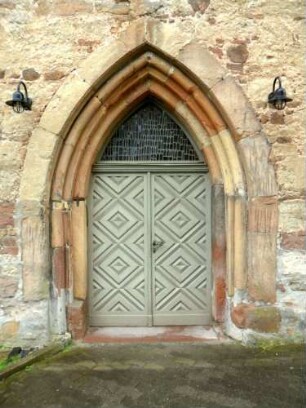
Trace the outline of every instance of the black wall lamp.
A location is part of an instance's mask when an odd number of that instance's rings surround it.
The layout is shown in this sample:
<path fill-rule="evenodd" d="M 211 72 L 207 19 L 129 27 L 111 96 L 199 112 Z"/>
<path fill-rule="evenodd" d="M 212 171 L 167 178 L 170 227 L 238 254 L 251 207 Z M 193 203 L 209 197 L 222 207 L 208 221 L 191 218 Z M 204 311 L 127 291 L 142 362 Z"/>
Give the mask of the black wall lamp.
<path fill-rule="evenodd" d="M 24 82 L 22 81 L 21 80 L 18 84 L 17 89 L 13 94 L 12 96 L 12 100 L 6 101 L 6 104 L 12 107 L 13 107 L 13 109 L 16 113 L 20 113 L 24 111 L 25 110 L 31 110 L 32 103 L 32 99 L 28 98 L 27 88 Z M 24 95 L 22 91 L 21 93 L 20 87 L 22 85 L 24 89 Z"/>
<path fill-rule="evenodd" d="M 284 88 L 282 88 L 281 84 L 281 80 L 279 76 L 274 79 L 273 86 L 273 91 L 269 94 L 268 99 L 268 103 L 278 110 L 281 110 L 285 108 L 287 102 L 293 101 L 292 100 L 292 99 L 286 96 L 286 92 Z M 275 90 L 276 82 L 278 82 L 278 88 L 276 89 Z"/>

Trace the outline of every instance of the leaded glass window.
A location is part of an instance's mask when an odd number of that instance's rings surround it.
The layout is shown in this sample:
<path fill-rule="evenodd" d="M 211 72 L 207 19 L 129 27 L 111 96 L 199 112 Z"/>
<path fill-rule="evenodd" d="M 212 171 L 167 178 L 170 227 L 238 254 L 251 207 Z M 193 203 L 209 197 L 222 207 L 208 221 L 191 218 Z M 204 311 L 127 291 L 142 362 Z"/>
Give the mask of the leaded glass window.
<path fill-rule="evenodd" d="M 185 161 L 199 161 L 197 154 L 188 138 L 184 132 L 165 111 L 153 104 L 148 104 L 142 107 L 121 124 L 115 132 L 101 157 L 101 161 Z"/>

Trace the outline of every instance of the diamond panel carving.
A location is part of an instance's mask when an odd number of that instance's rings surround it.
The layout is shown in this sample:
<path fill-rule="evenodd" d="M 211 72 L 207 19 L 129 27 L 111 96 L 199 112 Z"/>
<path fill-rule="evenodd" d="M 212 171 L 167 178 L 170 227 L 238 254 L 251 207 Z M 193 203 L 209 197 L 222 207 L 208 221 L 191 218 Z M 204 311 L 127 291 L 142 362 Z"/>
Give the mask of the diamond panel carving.
<path fill-rule="evenodd" d="M 153 259 L 154 277 L 154 315 L 166 313 L 173 316 L 188 313 L 197 314 L 207 310 L 209 292 L 207 286 L 209 269 L 207 239 L 208 227 L 205 221 L 206 213 L 209 209 L 209 202 L 206 192 L 206 180 L 204 175 L 169 175 L 154 175 L 154 190 L 153 197 L 163 196 L 163 199 L 154 201 L 154 230 L 153 239 L 163 240 L 164 245 L 157 250 Z M 155 191 L 160 192 L 156 196 Z"/>
<path fill-rule="evenodd" d="M 132 313 L 145 312 L 146 302 L 145 254 L 144 239 L 144 175 L 100 175 L 95 178 L 93 193 L 93 268 L 91 309 L 93 314 L 114 315 L 128 315 Z"/>

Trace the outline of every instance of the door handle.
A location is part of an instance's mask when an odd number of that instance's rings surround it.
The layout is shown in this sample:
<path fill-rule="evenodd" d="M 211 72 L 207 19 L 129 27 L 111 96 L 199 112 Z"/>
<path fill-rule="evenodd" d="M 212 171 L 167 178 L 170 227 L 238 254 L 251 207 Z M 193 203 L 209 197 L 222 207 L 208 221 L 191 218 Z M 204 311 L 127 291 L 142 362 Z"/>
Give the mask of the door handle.
<path fill-rule="evenodd" d="M 159 247 L 160 248 L 164 243 L 164 241 L 158 241 L 154 240 L 152 244 L 153 249 L 153 253 L 155 253 Z"/>

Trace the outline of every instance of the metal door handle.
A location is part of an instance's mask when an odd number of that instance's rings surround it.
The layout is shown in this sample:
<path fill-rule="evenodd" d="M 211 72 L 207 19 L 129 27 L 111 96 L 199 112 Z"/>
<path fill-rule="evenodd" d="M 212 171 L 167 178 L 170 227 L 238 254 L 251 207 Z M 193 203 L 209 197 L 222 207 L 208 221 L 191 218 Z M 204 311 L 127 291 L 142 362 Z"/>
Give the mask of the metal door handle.
<path fill-rule="evenodd" d="M 157 249 L 163 245 L 164 243 L 164 241 L 158 241 L 154 240 L 152 244 L 153 249 L 153 253 L 155 253 Z"/>

